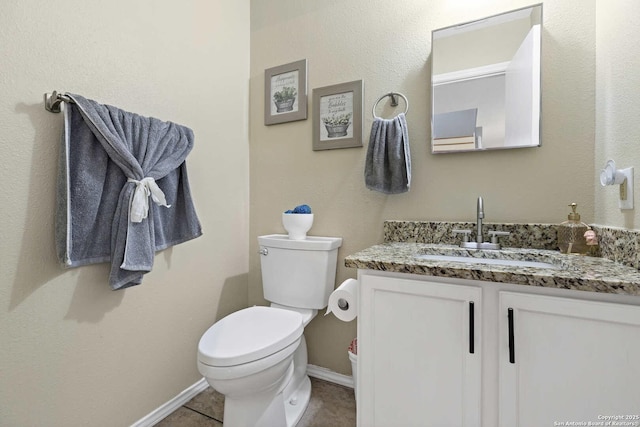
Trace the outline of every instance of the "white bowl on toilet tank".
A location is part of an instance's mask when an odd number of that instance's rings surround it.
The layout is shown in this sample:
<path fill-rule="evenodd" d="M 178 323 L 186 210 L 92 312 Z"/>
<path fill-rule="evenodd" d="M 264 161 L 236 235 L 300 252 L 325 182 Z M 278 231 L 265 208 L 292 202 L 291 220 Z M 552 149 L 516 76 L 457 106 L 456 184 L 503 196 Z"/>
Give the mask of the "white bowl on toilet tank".
<path fill-rule="evenodd" d="M 303 240 L 290 240 L 287 235 L 273 235 L 259 236 L 261 267 L 264 296 L 267 301 L 291 307 L 321 309 L 327 306 L 329 296 L 334 289 L 335 281 L 337 258 L 336 254 L 342 242 L 342 238 L 308 236 Z"/>

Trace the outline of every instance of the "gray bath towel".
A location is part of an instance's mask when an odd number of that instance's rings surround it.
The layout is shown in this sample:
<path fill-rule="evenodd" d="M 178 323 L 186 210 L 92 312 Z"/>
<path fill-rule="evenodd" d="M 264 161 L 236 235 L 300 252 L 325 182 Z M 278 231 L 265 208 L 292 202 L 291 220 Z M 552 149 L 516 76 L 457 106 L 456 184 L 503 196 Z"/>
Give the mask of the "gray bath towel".
<path fill-rule="evenodd" d="M 65 106 L 65 122 L 57 191 L 56 246 L 60 261 L 68 268 L 103 262 L 111 262 L 109 282 L 113 289 L 121 289 L 142 283 L 142 275 L 152 270 L 155 252 L 200 236 L 202 233 L 190 193 L 185 159 L 193 146 L 194 139 L 192 129 L 172 123 L 140 116 L 72 94 L 66 94 L 76 102 Z"/>
<path fill-rule="evenodd" d="M 409 191 L 411 180 L 411 168 L 410 149 L 406 119 L 403 112 L 391 120 L 377 118 L 373 121 L 365 165 L 365 183 L 367 188 L 387 194 L 396 194 Z"/>

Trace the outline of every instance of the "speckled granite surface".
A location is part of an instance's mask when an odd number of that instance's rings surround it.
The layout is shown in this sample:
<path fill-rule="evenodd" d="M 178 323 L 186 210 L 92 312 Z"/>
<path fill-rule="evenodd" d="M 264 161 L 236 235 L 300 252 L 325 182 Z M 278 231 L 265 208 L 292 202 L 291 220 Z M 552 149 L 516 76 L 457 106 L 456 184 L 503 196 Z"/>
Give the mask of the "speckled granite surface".
<path fill-rule="evenodd" d="M 456 278 L 496 282 L 597 292 L 640 295 L 640 272 L 630 267 L 602 258 L 562 254 L 556 251 L 533 249 L 517 249 L 513 248 L 496 251 L 462 249 L 454 246 L 418 243 L 392 242 L 373 246 L 345 258 L 346 267 Z M 489 257 L 501 259 L 539 261 L 552 264 L 555 268 L 542 268 L 427 260 L 416 258 L 420 254 L 435 254 L 478 257 Z"/>
<path fill-rule="evenodd" d="M 449 244 L 454 245 L 461 241 L 461 237 L 453 233 L 453 229 L 465 229 L 473 231 L 472 240 L 475 235 L 475 223 L 467 222 L 395 221 L 385 221 L 383 225 L 384 242 L 407 242 Z M 504 247 L 533 248 L 553 250 L 557 249 L 557 234 L 555 225 L 545 224 L 508 224 L 484 223 L 484 230 L 485 238 L 490 230 L 511 232 L 509 236 L 500 237 L 500 244 Z"/>
<path fill-rule="evenodd" d="M 640 231 L 595 225 L 591 225 L 598 237 L 601 255 L 603 257 L 636 269 L 640 269 Z"/>
<path fill-rule="evenodd" d="M 596 257 L 560 254 L 557 248 L 556 225 L 547 224 L 485 224 L 485 230 L 509 231 L 511 235 L 500 239 L 503 249 L 496 251 L 463 249 L 458 247 L 460 237 L 452 233 L 452 229 L 473 229 L 473 223 L 404 221 L 384 221 L 384 242 L 344 258 L 347 267 L 506 283 L 597 292 L 640 295 L 640 232 L 593 225 L 600 242 L 598 252 L 603 257 Z M 415 256 L 421 254 L 429 254 L 546 262 L 552 264 L 554 268 L 544 268 L 420 259 Z"/>
<path fill-rule="evenodd" d="M 472 230 L 475 236 L 475 223 L 469 222 L 404 221 L 385 221 L 383 225 L 384 242 L 406 242 L 446 244 L 457 245 L 461 241 L 461 237 L 452 233 L 453 229 L 467 229 Z M 640 231 L 591 224 L 600 241 L 596 253 L 599 256 L 640 270 Z M 485 234 L 488 230 L 509 231 L 511 235 L 499 238 L 502 247 L 558 250 L 556 224 L 514 224 L 484 223 Z"/>

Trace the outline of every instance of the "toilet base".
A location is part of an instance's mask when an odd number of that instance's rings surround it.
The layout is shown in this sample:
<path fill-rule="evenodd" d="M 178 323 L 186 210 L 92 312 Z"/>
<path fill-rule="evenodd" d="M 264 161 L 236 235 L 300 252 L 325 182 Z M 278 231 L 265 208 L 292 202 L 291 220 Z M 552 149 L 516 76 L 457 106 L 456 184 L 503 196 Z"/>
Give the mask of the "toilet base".
<path fill-rule="evenodd" d="M 304 413 L 309 403 L 311 391 L 311 382 L 306 372 L 307 368 L 308 360 L 307 348 L 305 336 L 303 334 L 300 344 L 294 353 L 292 362 L 294 369 L 293 375 L 283 390 L 283 400 L 285 404 L 286 424 L 287 427 L 294 427 L 298 422 Z"/>
<path fill-rule="evenodd" d="M 225 398 L 224 412 L 224 426 L 233 427 L 237 426 L 272 427 L 295 427 L 302 417 L 310 401 L 311 385 L 309 377 L 305 376 L 299 383 L 298 388 L 286 394 L 284 390 L 275 396 L 267 394 L 260 396 L 253 396 L 250 408 L 243 399 L 238 400 L 230 398 Z"/>
<path fill-rule="evenodd" d="M 302 417 L 309 403 L 311 392 L 311 381 L 306 373 L 307 363 L 307 352 L 306 341 L 303 335 L 299 344 L 293 355 L 286 373 L 282 376 L 282 381 L 258 393 L 233 397 L 225 395 L 224 414 L 224 427 L 295 427 Z M 210 383 L 215 390 L 215 385 Z"/>
<path fill-rule="evenodd" d="M 284 402 L 285 407 L 286 425 L 288 427 L 296 426 L 302 417 L 310 401 L 311 389 L 311 383 L 309 377 L 305 375 L 305 376 L 299 384 L 298 388 L 295 390 L 288 396 L 283 392 Z"/>

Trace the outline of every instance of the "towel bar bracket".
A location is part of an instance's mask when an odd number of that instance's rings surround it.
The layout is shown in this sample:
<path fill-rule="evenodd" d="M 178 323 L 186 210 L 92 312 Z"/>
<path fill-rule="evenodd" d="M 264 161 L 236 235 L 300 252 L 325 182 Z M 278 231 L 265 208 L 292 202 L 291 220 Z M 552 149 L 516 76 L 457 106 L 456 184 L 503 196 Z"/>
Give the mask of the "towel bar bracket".
<path fill-rule="evenodd" d="M 61 109 L 60 104 L 63 102 L 73 103 L 73 100 L 69 97 L 65 95 L 60 94 L 55 90 L 51 93 L 45 93 L 44 96 L 45 109 L 50 112 L 55 113 L 60 113 Z"/>

